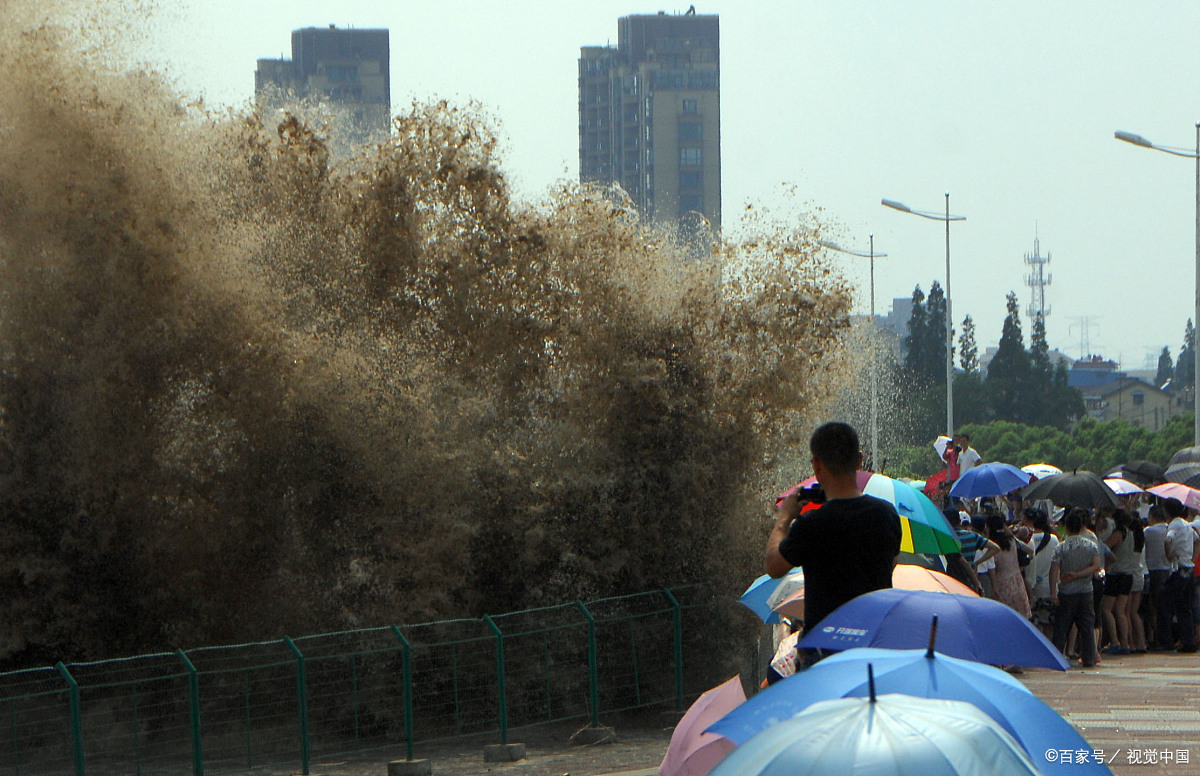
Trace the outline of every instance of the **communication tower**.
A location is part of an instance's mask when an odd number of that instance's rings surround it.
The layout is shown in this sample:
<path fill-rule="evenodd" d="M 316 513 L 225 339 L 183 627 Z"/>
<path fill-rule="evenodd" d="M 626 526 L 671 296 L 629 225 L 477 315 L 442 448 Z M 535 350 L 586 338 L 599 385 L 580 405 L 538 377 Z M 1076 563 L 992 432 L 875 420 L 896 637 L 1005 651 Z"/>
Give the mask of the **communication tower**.
<path fill-rule="evenodd" d="M 1026 285 L 1032 289 L 1031 300 L 1027 311 L 1032 321 L 1039 315 L 1044 319 L 1049 316 L 1051 309 L 1045 302 L 1045 287 L 1051 284 L 1051 275 L 1046 272 L 1046 266 L 1050 261 L 1050 255 L 1041 256 L 1039 240 L 1035 233 L 1034 249 L 1032 254 L 1026 252 L 1024 260 L 1031 270 L 1025 277 Z"/>

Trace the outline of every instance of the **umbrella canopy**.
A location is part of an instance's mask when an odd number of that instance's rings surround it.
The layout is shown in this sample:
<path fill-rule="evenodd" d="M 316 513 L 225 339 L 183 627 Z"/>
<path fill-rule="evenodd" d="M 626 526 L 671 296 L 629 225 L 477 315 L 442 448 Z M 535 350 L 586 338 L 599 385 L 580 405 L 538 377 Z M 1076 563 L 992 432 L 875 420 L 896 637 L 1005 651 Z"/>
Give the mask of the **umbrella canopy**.
<path fill-rule="evenodd" d="M 875 696 L 868 698 L 843 698 L 816 702 L 797 715 L 765 729 L 735 749 L 711 772 L 715 776 L 864 776 L 868 774 L 918 774 L 922 776 L 960 776 L 989 773 L 1016 776 L 1039 773 L 1028 755 L 1000 725 L 969 703 L 892 694 Z"/>
<path fill-rule="evenodd" d="M 1163 481 L 1166 477 L 1166 469 L 1160 465 L 1150 461 L 1142 460 L 1137 460 L 1121 464 L 1104 475 L 1106 479 L 1116 477 L 1125 479 L 1143 487 Z"/>
<path fill-rule="evenodd" d="M 907 591 L 893 588 L 873 591 L 856 597 L 825 617 L 818 627 L 799 641 L 799 647 L 841 650 L 856 647 L 878 647 L 894 649 L 926 648 L 933 617 L 940 621 L 937 650 L 954 657 L 995 665 L 1036 666 L 1067 670 L 1070 664 L 1045 636 L 1014 609 L 996 600 L 924 591 Z"/>
<path fill-rule="evenodd" d="M 1032 475 L 1010 464 L 998 462 L 990 462 L 977 465 L 960 476 L 949 491 L 951 496 L 963 498 L 973 498 L 1002 495 L 1023 487 L 1031 481 Z"/>
<path fill-rule="evenodd" d="M 1189 508 L 1200 510 L 1200 490 L 1178 483 L 1171 482 L 1151 487 L 1146 491 L 1162 498 L 1173 498 L 1177 499 Z"/>
<path fill-rule="evenodd" d="M 926 496 L 932 498 L 945 483 L 947 475 L 946 469 L 942 469 L 926 479 L 920 489 Z"/>
<path fill-rule="evenodd" d="M 1200 446 L 1194 446 L 1181 449 L 1174 453 L 1168 463 L 1168 469 L 1172 466 L 1181 463 L 1200 463 Z"/>
<path fill-rule="evenodd" d="M 863 488 L 864 493 L 887 501 L 895 507 L 901 519 L 902 537 L 901 552 L 935 554 L 944 554 L 950 552 L 961 552 L 961 543 L 955 530 L 929 498 L 919 491 L 899 481 L 877 473 L 872 475 Z"/>
<path fill-rule="evenodd" d="M 1143 488 L 1130 481 L 1120 477 L 1106 477 L 1103 482 L 1118 495 L 1126 495 L 1145 492 Z"/>
<path fill-rule="evenodd" d="M 1060 506 L 1067 505 L 1090 508 L 1108 506 L 1115 507 L 1121 505 L 1116 495 L 1095 472 L 1078 471 L 1050 476 L 1032 483 L 1022 490 L 1022 497 L 1028 500 L 1047 499 Z"/>
<path fill-rule="evenodd" d="M 706 728 L 746 701 L 739 674 L 724 683 L 707 691 L 696 700 L 680 720 L 672 733 L 671 740 L 658 772 L 662 776 L 704 776 L 734 748 L 735 744 L 721 734 L 707 732 Z"/>
<path fill-rule="evenodd" d="M 830 655 L 805 671 L 774 684 L 731 711 L 707 730 L 740 745 L 767 727 L 794 716 L 815 703 L 840 697 L 868 697 L 867 663 L 873 667 L 877 694 L 900 693 L 911 696 L 968 702 L 996 721 L 1033 757 L 1040 760 L 1049 749 L 1090 750 L 1094 749 L 1066 720 L 1006 672 L 984 664 L 961 660 L 928 650 L 890 650 L 861 648 Z M 1088 764 L 1065 761 L 1039 762 L 1044 774 L 1112 774 L 1107 766 L 1089 760 Z"/>
<path fill-rule="evenodd" d="M 755 613 L 767 624 L 774 624 L 780 622 L 780 616 L 773 611 L 773 607 L 790 594 L 804 586 L 803 568 L 796 567 L 782 577 L 774 579 L 765 574 L 755 579 L 741 596 L 738 601 Z"/>
<path fill-rule="evenodd" d="M 1033 475 L 1039 479 L 1063 473 L 1059 467 L 1046 463 L 1034 463 L 1021 467 L 1022 470 Z"/>
<path fill-rule="evenodd" d="M 1193 487 L 1200 487 L 1200 464 L 1187 462 L 1173 465 L 1167 469 L 1164 479 L 1169 482 L 1175 482 Z"/>
<path fill-rule="evenodd" d="M 1167 481 L 1185 484 L 1191 487 L 1200 487 L 1200 446 L 1181 449 L 1174 454 L 1168 464 L 1164 477 Z"/>
<path fill-rule="evenodd" d="M 975 592 L 954 578 L 935 570 L 915 565 L 899 564 L 893 569 L 892 582 L 894 588 L 908 590 L 920 590 L 978 597 Z M 800 621 L 804 619 L 804 589 L 802 588 L 783 599 L 774 607 L 774 611 L 781 616 Z"/>

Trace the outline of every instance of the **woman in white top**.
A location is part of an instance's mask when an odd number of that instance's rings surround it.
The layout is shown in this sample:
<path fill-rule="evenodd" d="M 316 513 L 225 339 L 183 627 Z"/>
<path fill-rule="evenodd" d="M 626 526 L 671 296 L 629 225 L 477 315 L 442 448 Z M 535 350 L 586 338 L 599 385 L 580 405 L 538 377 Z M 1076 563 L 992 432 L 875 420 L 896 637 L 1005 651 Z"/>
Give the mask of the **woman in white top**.
<path fill-rule="evenodd" d="M 1029 563 L 1023 570 L 1031 606 L 1030 620 L 1049 638 L 1053 639 L 1055 606 L 1051 601 L 1049 582 L 1049 574 L 1053 552 L 1060 542 L 1051 530 L 1047 513 L 1040 508 L 1026 508 L 1023 513 L 1023 520 L 1033 533 L 1028 543 L 1035 551 Z"/>

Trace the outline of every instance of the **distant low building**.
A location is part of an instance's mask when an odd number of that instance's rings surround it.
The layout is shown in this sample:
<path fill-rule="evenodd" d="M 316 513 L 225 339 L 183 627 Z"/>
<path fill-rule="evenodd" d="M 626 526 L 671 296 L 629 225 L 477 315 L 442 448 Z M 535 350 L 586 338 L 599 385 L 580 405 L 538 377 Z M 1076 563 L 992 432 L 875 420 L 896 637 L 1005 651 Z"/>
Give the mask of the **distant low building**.
<path fill-rule="evenodd" d="M 1119 366 L 1116 362 L 1098 355 L 1092 355 L 1075 361 L 1068 370 L 1068 386 L 1080 388 L 1086 396 L 1090 391 L 1094 392 L 1129 376 L 1119 370 Z"/>
<path fill-rule="evenodd" d="M 1152 431 L 1159 431 L 1175 415 L 1191 410 L 1191 406 L 1181 397 L 1163 390 L 1144 379 L 1122 376 L 1109 383 L 1082 390 L 1087 411 L 1089 416 L 1102 421 L 1123 420 L 1133 425 L 1140 426 Z"/>

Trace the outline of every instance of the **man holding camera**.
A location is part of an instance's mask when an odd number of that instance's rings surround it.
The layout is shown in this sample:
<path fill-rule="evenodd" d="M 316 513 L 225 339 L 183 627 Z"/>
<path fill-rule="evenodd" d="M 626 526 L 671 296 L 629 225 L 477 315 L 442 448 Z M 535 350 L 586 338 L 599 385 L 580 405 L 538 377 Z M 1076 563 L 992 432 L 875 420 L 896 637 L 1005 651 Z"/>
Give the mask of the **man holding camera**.
<path fill-rule="evenodd" d="M 796 492 L 782 500 L 766 548 L 766 572 L 773 578 L 781 577 L 794 567 L 803 567 L 805 578 L 805 633 L 811 632 L 825 616 L 846 602 L 864 593 L 892 586 L 892 573 L 900 550 L 901 530 L 899 515 L 892 504 L 860 492 L 856 474 L 863 461 L 857 433 L 847 424 L 834 422 L 822 425 L 813 433 L 810 442 L 813 469 L 822 492 Z M 819 508 L 800 512 L 806 503 L 824 501 Z"/>

